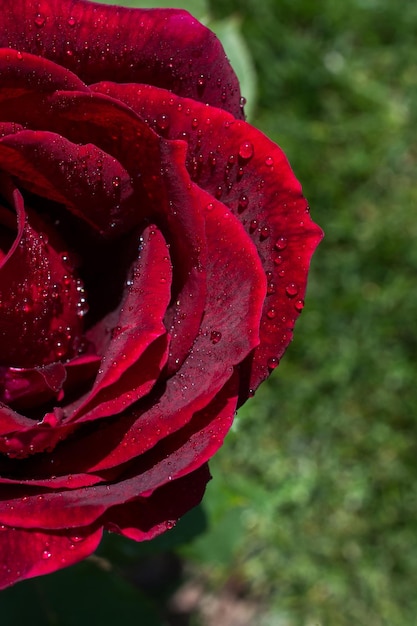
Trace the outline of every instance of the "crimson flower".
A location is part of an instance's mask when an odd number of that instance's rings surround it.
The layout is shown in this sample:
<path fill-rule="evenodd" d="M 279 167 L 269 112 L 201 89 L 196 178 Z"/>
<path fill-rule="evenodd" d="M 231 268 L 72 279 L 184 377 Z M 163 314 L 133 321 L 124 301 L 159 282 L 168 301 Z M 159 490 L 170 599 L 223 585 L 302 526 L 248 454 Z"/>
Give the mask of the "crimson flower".
<path fill-rule="evenodd" d="M 209 476 L 206 462 L 222 444 L 238 405 L 245 401 L 278 363 L 292 337 L 294 323 L 302 308 L 309 262 L 322 233 L 311 221 L 306 201 L 281 149 L 244 121 L 237 79 L 217 38 L 185 11 L 130 9 L 97 5 L 81 0 L 0 0 L 0 340 L 0 587 L 67 566 L 94 552 L 105 528 L 139 541 L 159 535 L 201 499 Z"/>

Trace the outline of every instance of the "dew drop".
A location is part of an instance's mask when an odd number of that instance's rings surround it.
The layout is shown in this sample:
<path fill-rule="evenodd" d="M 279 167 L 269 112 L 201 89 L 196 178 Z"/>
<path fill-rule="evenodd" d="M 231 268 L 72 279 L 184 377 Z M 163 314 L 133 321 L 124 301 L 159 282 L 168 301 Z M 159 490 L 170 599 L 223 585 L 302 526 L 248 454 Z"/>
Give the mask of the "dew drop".
<path fill-rule="evenodd" d="M 210 202 L 210 203 L 207 204 L 206 209 L 208 211 L 212 211 L 214 207 L 214 204 Z"/>
<path fill-rule="evenodd" d="M 304 301 L 301 299 L 300 299 L 296 301 L 294 305 L 296 310 L 299 312 L 301 312 L 303 310 L 304 306 Z"/>
<path fill-rule="evenodd" d="M 222 335 L 219 331 L 212 331 L 210 335 L 210 339 L 211 341 L 214 345 L 218 343 L 221 339 Z"/>
<path fill-rule="evenodd" d="M 253 145 L 250 141 L 245 141 L 240 145 L 238 153 L 240 158 L 244 160 L 249 160 L 253 157 L 254 151 Z"/>
<path fill-rule="evenodd" d="M 52 555 L 50 551 L 46 549 L 45 549 L 42 554 L 42 559 L 45 560 L 50 559 Z"/>
<path fill-rule="evenodd" d="M 258 225 L 258 221 L 256 219 L 252 219 L 254 220 L 251 220 L 249 227 L 251 233 L 252 233 L 257 229 Z"/>
<path fill-rule="evenodd" d="M 23 58 L 23 54 L 19 51 L 17 51 L 16 54 L 16 56 L 18 60 L 22 60 Z"/>
<path fill-rule="evenodd" d="M 298 287 L 294 284 L 296 283 L 289 283 L 286 287 L 286 292 L 289 297 L 294 297 L 296 296 L 298 292 Z"/>
<path fill-rule="evenodd" d="M 278 238 L 275 244 L 276 249 L 281 250 L 285 249 L 287 247 L 288 243 L 287 238 L 283 236 L 282 236 Z"/>
<path fill-rule="evenodd" d="M 268 156 L 265 160 L 265 164 L 269 167 L 272 167 L 274 163 L 274 161 L 272 157 Z"/>
<path fill-rule="evenodd" d="M 72 16 L 71 16 L 67 19 L 67 23 L 70 27 L 74 27 L 76 23 L 76 19 Z"/>
<path fill-rule="evenodd" d="M 247 195 L 243 194 L 239 197 L 238 206 L 239 211 L 244 211 L 247 207 L 249 203 L 249 199 Z"/>
<path fill-rule="evenodd" d="M 214 152 L 212 151 L 209 152 L 208 159 L 209 165 L 214 169 L 216 165 L 216 157 Z"/>
<path fill-rule="evenodd" d="M 206 84 L 206 79 L 204 75 L 205 74 L 201 74 L 197 81 L 197 84 L 200 89 L 204 89 L 204 88 Z"/>
<path fill-rule="evenodd" d="M 267 317 L 271 320 L 275 318 L 277 314 L 276 310 L 273 308 L 271 308 L 267 313 Z"/>
<path fill-rule="evenodd" d="M 112 180 L 112 185 L 115 189 L 119 187 L 120 185 L 121 180 L 119 176 L 114 176 Z"/>
<path fill-rule="evenodd" d="M 274 370 L 279 364 L 279 359 L 276 357 L 272 357 L 268 359 L 267 364 L 269 369 Z"/>
<path fill-rule="evenodd" d="M 274 258 L 274 264 L 277 266 L 281 265 L 283 261 L 282 256 L 278 255 Z"/>
<path fill-rule="evenodd" d="M 166 114 L 161 114 L 157 116 L 156 121 L 157 128 L 161 131 L 165 131 L 169 128 L 170 124 L 170 119 L 168 115 Z"/>
<path fill-rule="evenodd" d="M 261 228 L 260 233 L 261 238 L 264 239 L 268 238 L 270 234 L 270 231 L 268 226 L 265 226 Z"/>
<path fill-rule="evenodd" d="M 34 18 L 35 25 L 39 28 L 43 27 L 46 21 L 46 20 L 45 16 L 39 13 Z"/>

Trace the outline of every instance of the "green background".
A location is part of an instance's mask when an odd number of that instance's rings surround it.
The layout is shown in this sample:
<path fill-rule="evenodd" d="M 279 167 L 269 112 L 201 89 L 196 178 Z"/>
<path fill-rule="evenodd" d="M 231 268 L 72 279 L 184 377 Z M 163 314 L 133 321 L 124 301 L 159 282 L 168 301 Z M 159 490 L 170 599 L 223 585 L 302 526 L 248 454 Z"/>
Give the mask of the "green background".
<path fill-rule="evenodd" d="M 416 327 L 417 223 L 416 219 L 417 5 L 413 0 L 348 0 L 339 3 L 332 0 L 192 0 L 168 4 L 187 8 L 217 31 L 240 75 L 251 121 L 285 150 L 311 204 L 312 217 L 323 227 L 326 235 L 313 260 L 305 309 L 296 327 L 295 338 L 279 368 L 242 409 L 225 444 L 211 464 L 213 476 L 203 504 L 163 538 L 143 546 L 112 537 L 101 549 L 101 558 L 39 580 L 23 583 L 0 595 L 0 610 L 4 626 L 53 624 L 71 626 L 96 623 L 153 626 L 206 624 L 197 611 L 178 623 L 169 615 L 167 599 L 184 578 L 197 582 L 211 598 L 229 592 L 237 601 L 256 605 L 255 626 L 410 626 L 417 623 L 417 442 Z M 181 577 L 177 570 L 154 590 L 137 583 L 137 564 L 166 556 L 167 551 L 183 564 Z"/>

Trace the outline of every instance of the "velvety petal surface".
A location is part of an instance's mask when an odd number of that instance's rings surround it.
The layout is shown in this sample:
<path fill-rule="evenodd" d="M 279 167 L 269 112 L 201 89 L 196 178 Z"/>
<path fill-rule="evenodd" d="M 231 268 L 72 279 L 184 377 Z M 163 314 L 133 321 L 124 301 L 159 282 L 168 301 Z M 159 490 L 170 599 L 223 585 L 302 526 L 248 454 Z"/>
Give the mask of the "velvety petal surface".
<path fill-rule="evenodd" d="M 104 526 L 110 530 L 116 530 L 118 533 L 137 541 L 149 540 L 173 527 L 178 519 L 192 507 L 198 505 L 202 498 L 207 482 L 211 479 L 207 464 L 199 469 L 180 479 L 172 480 L 152 493 L 148 498 L 139 498 L 126 504 L 111 508 L 105 516 L 109 521 Z"/>
<path fill-rule="evenodd" d="M 241 116 L 239 84 L 222 47 L 216 36 L 185 11 L 170 9 L 131 9 L 88 2 L 81 0 L 1 0 L 2 27 L 0 35 L 0 46 L 13 48 L 49 59 L 75 72 L 84 82 L 89 83 L 107 79 L 122 82 L 144 82 L 169 89 L 176 93 L 216 106 L 223 107 L 237 117 Z"/>
<path fill-rule="evenodd" d="M 251 125 L 235 119 L 227 113 L 146 85 L 122 85 L 107 82 L 91 86 L 94 90 L 116 97 L 130 106 L 157 132 L 170 139 L 184 138 L 187 142 L 187 166 L 191 176 L 198 185 L 226 204 L 243 225 L 256 246 L 268 283 L 268 291 L 261 322 L 259 346 L 244 368 L 247 381 L 242 392 L 243 396 L 254 390 L 278 364 L 281 357 L 292 338 L 294 324 L 304 305 L 304 297 L 310 259 L 323 233 L 312 221 L 300 186 L 281 149 Z"/>
<path fill-rule="evenodd" d="M 66 533 L 53 533 L 35 529 L 30 530 L 18 528 L 12 528 L 0 525 L 0 590 L 21 580 L 50 573 L 71 565 L 87 557 L 98 547 L 102 534 L 102 529 L 80 529 L 69 537 Z"/>
<path fill-rule="evenodd" d="M 82 322 L 82 314 L 78 279 L 69 273 L 62 256 L 63 250 L 50 225 L 42 220 L 39 216 L 25 208 L 23 198 L 16 188 L 12 193 L 13 208 L 16 214 L 16 237 L 0 263 L 0 334 L 2 345 L 0 362 L 8 367 L 26 367 L 46 365 L 67 354 L 73 354 L 81 334 Z"/>

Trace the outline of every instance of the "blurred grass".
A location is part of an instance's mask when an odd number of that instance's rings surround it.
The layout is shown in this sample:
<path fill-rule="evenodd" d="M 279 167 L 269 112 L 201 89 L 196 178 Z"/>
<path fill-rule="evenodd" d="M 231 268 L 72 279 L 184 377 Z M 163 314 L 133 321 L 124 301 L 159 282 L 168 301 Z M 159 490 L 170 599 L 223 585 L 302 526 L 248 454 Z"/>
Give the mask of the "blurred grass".
<path fill-rule="evenodd" d="M 242 410 L 225 445 L 211 464 L 215 479 L 209 487 L 205 502 L 212 529 L 185 552 L 208 572 L 214 589 L 233 577 L 243 580 L 271 611 L 270 624 L 279 616 L 290 626 L 409 626 L 417 622 L 417 486 L 416 285 L 417 263 L 416 177 L 417 57 L 417 4 L 405 0 L 399 5 L 388 0 L 348 0 L 342 4 L 327 0 L 211 0 L 211 8 L 216 20 L 234 14 L 239 18 L 258 73 L 259 100 L 253 123 L 279 143 L 286 152 L 310 202 L 314 218 L 327 233 L 314 258 L 305 310 L 296 327 L 295 340 L 278 370 Z"/>

